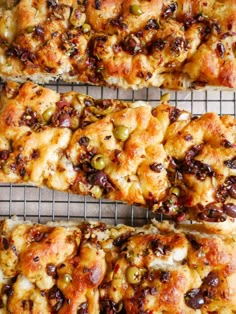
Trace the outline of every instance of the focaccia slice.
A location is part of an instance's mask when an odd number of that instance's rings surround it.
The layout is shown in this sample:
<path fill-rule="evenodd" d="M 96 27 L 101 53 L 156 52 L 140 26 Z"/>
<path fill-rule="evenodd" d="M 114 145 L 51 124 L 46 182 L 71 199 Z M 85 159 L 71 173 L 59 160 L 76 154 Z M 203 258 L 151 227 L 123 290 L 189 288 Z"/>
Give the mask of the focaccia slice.
<path fill-rule="evenodd" d="M 73 314 L 122 313 L 130 314 L 153 313 L 157 314 L 166 313 L 236 313 L 236 248 L 235 233 L 230 236 L 214 236 L 192 229 L 176 229 L 168 224 L 158 224 L 154 221 L 152 225 L 136 228 L 123 225 L 109 226 L 101 222 L 72 222 L 50 223 L 45 225 L 15 220 L 5 220 L 1 222 L 0 263 L 0 298 L 1 306 L 0 313 L 25 314 L 48 313 Z"/>
<path fill-rule="evenodd" d="M 235 53 L 236 19 L 236 4 L 234 0 L 155 0 L 145 1 L 123 0 L 88 0 L 84 1 L 70 0 L 7 0 L 0 2 L 0 76 L 4 79 L 13 79 L 21 82 L 28 79 L 38 82 L 46 82 L 54 78 L 59 78 L 68 81 L 137 89 L 152 86 L 173 89 L 200 88 L 207 86 L 230 88 L 236 88 L 236 64 Z"/>
<path fill-rule="evenodd" d="M 31 83 L 19 84 L 9 82 L 3 89 L 0 95 L 0 182 L 24 183 L 48 187 L 52 189 L 120 201 L 149 208 L 156 212 L 180 221 L 187 219 L 202 220 L 208 222 L 226 222 L 227 230 L 236 217 L 236 151 L 235 138 L 236 122 L 233 116 L 219 116 L 214 113 L 207 113 L 198 118 L 167 104 L 162 104 L 154 108 L 144 102 L 131 103 L 115 100 L 95 100 L 88 96 L 79 94 L 74 91 L 62 94 Z"/>

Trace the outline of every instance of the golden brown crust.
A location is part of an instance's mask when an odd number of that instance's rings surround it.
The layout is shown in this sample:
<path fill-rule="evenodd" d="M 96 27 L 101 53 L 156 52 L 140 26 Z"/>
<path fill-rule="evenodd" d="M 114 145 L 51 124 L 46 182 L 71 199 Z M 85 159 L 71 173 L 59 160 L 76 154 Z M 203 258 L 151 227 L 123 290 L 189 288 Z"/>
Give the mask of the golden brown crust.
<path fill-rule="evenodd" d="M 211 86 L 229 88 L 236 88 L 235 38 L 236 34 L 236 5 L 235 0 L 205 0 L 201 1 L 191 0 L 153 0 L 147 1 L 121 0 L 117 1 L 105 0 L 90 0 L 83 2 L 58 0 L 19 0 L 14 6 L 14 1 L 4 1 L 0 8 L 0 75 L 5 79 L 13 79 L 22 81 L 27 78 L 40 82 L 59 77 L 64 80 L 69 81 L 136 89 L 144 87 L 154 86 L 172 89 L 200 88 L 206 86 Z"/>
<path fill-rule="evenodd" d="M 148 207 L 159 214 L 166 215 L 179 221 L 187 219 L 201 220 L 210 223 L 214 222 L 218 232 L 231 232 L 236 216 L 236 156 L 235 133 L 236 125 L 234 116 L 219 116 L 214 113 L 207 113 L 198 118 L 194 117 L 189 113 L 165 104 L 153 108 L 143 102 L 130 103 L 114 100 L 95 100 L 88 96 L 70 92 L 61 95 L 53 91 L 31 83 L 20 84 L 9 82 L 1 91 L 0 121 L 0 182 L 27 183 L 73 193 L 105 198 Z"/>
<path fill-rule="evenodd" d="M 228 236 L 212 236 L 195 230 L 192 225 L 191 230 L 183 229 L 176 230 L 170 225 L 157 224 L 154 220 L 152 225 L 137 228 L 120 225 L 116 227 L 94 222 L 73 223 L 65 222 L 42 225 L 14 220 L 6 220 L 1 222 L 0 263 L 0 287 L 1 313 L 24 314 L 54 313 L 81 314 L 112 313 L 176 313 L 180 314 L 185 313 L 232 313 L 236 312 L 236 291 L 235 287 L 236 269 L 236 249 L 235 234 Z M 12 254 L 15 258 L 15 263 L 10 262 Z"/>

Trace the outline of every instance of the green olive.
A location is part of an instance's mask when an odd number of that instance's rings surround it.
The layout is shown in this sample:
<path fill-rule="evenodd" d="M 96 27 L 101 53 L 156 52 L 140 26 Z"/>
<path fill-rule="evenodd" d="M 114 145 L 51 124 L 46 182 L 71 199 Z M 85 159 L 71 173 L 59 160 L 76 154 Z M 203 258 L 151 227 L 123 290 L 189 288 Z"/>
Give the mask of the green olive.
<path fill-rule="evenodd" d="M 71 119 L 71 128 L 75 130 L 76 129 L 79 127 L 79 120 L 77 116 L 73 116 Z"/>
<path fill-rule="evenodd" d="M 174 187 L 172 188 L 171 188 L 170 192 L 178 197 L 180 194 L 180 189 L 178 187 Z"/>
<path fill-rule="evenodd" d="M 96 198 L 100 198 L 102 195 L 102 190 L 98 185 L 94 185 L 92 189 L 91 188 L 91 192 L 92 196 Z"/>
<path fill-rule="evenodd" d="M 138 16 L 142 14 L 143 13 L 141 7 L 137 4 L 133 4 L 135 5 L 131 5 L 130 8 L 130 12 L 134 15 Z"/>
<path fill-rule="evenodd" d="M 170 94 L 168 93 L 166 93 L 162 95 L 160 101 L 162 103 L 168 103 L 170 100 Z"/>
<path fill-rule="evenodd" d="M 98 119 L 96 116 L 92 115 L 91 115 L 88 117 L 90 122 L 94 122 L 99 120 Z"/>
<path fill-rule="evenodd" d="M 44 111 L 42 115 L 45 122 L 49 122 L 51 118 L 55 111 L 55 108 L 54 107 L 50 107 Z"/>
<path fill-rule="evenodd" d="M 96 155 L 92 158 L 91 163 L 92 167 L 97 170 L 101 170 L 105 168 L 106 164 L 105 163 L 104 157 L 102 155 L 98 154 L 99 155 Z"/>
<path fill-rule="evenodd" d="M 27 34 L 28 33 L 30 33 L 34 32 L 35 28 L 34 26 L 28 26 L 26 29 Z"/>
<path fill-rule="evenodd" d="M 126 141 L 128 139 L 129 135 L 129 129 L 125 126 L 121 125 L 117 125 L 119 126 L 116 126 L 114 132 L 114 136 L 118 139 L 122 141 Z"/>
<path fill-rule="evenodd" d="M 88 24 L 86 23 L 82 25 L 82 29 L 83 33 L 87 33 L 91 30 L 91 26 Z"/>
<path fill-rule="evenodd" d="M 126 272 L 126 276 L 128 283 L 133 284 L 139 284 L 141 280 L 141 273 L 138 267 L 134 266 L 131 266 L 127 268 Z"/>
<path fill-rule="evenodd" d="M 72 281 L 72 278 L 70 274 L 65 274 L 64 276 L 64 280 L 67 284 L 68 283 Z"/>

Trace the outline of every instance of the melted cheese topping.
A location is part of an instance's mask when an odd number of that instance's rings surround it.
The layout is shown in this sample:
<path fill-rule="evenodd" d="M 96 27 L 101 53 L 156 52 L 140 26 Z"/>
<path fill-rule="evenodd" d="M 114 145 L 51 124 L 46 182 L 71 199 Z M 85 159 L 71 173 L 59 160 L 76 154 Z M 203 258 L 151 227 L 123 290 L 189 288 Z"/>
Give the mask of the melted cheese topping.
<path fill-rule="evenodd" d="M 137 89 L 144 87 L 154 86 L 172 89 L 201 88 L 207 85 L 236 88 L 235 40 L 236 30 L 236 4 L 230 0 L 206 0 L 202 1 L 188 0 L 155 0 L 145 1 L 121 0 L 117 1 L 105 0 L 72 1 L 54 0 L 22 0 L 3 2 L 0 9 L 0 74 L 2 78 L 7 79 L 11 78 L 20 81 L 29 78 L 38 82 L 45 82 L 58 77 L 68 81 Z"/>

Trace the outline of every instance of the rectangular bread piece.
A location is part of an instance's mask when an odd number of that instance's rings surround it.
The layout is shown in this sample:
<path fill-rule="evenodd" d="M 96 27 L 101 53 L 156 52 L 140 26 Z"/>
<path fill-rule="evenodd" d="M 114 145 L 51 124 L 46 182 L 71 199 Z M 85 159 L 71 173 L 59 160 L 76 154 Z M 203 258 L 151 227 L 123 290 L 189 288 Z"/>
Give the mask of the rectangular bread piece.
<path fill-rule="evenodd" d="M 40 187 L 45 186 L 51 189 L 119 201 L 150 208 L 154 212 L 179 221 L 187 219 L 199 220 L 214 226 L 219 230 L 230 231 L 236 221 L 236 119 L 232 116 L 219 116 L 214 113 L 207 113 L 197 118 L 187 112 L 163 103 L 155 108 L 144 102 L 127 102 L 116 100 L 97 100 L 73 91 L 61 94 L 30 82 L 23 84 L 8 82 L 3 88 L 0 94 L 0 182 L 33 184 Z"/>
<path fill-rule="evenodd" d="M 1 240 L 0 245 L 0 313 L 23 314 L 50 314 L 54 313 L 75 314 L 121 313 L 132 314 L 153 313 L 157 314 L 172 313 L 178 314 L 205 313 L 211 313 L 228 314 L 236 312 L 236 248 L 235 233 L 228 236 L 214 236 L 192 229 L 174 229 L 170 224 L 158 224 L 154 221 L 152 225 L 136 228 L 123 225 L 109 226 L 101 222 L 73 222 L 49 223 L 45 225 L 15 220 L 3 220 L 0 225 Z"/>
<path fill-rule="evenodd" d="M 148 1 L 118 0 L 88 0 L 84 1 L 70 0 L 1 0 L 0 5 L 0 75 L 4 80 L 11 79 L 21 81 L 29 79 L 39 82 L 46 82 L 57 77 L 67 81 L 136 89 L 153 86 L 171 89 L 201 88 L 207 86 L 226 88 L 236 88 L 236 61 L 235 57 L 236 27 L 236 0 L 152 0 Z"/>

